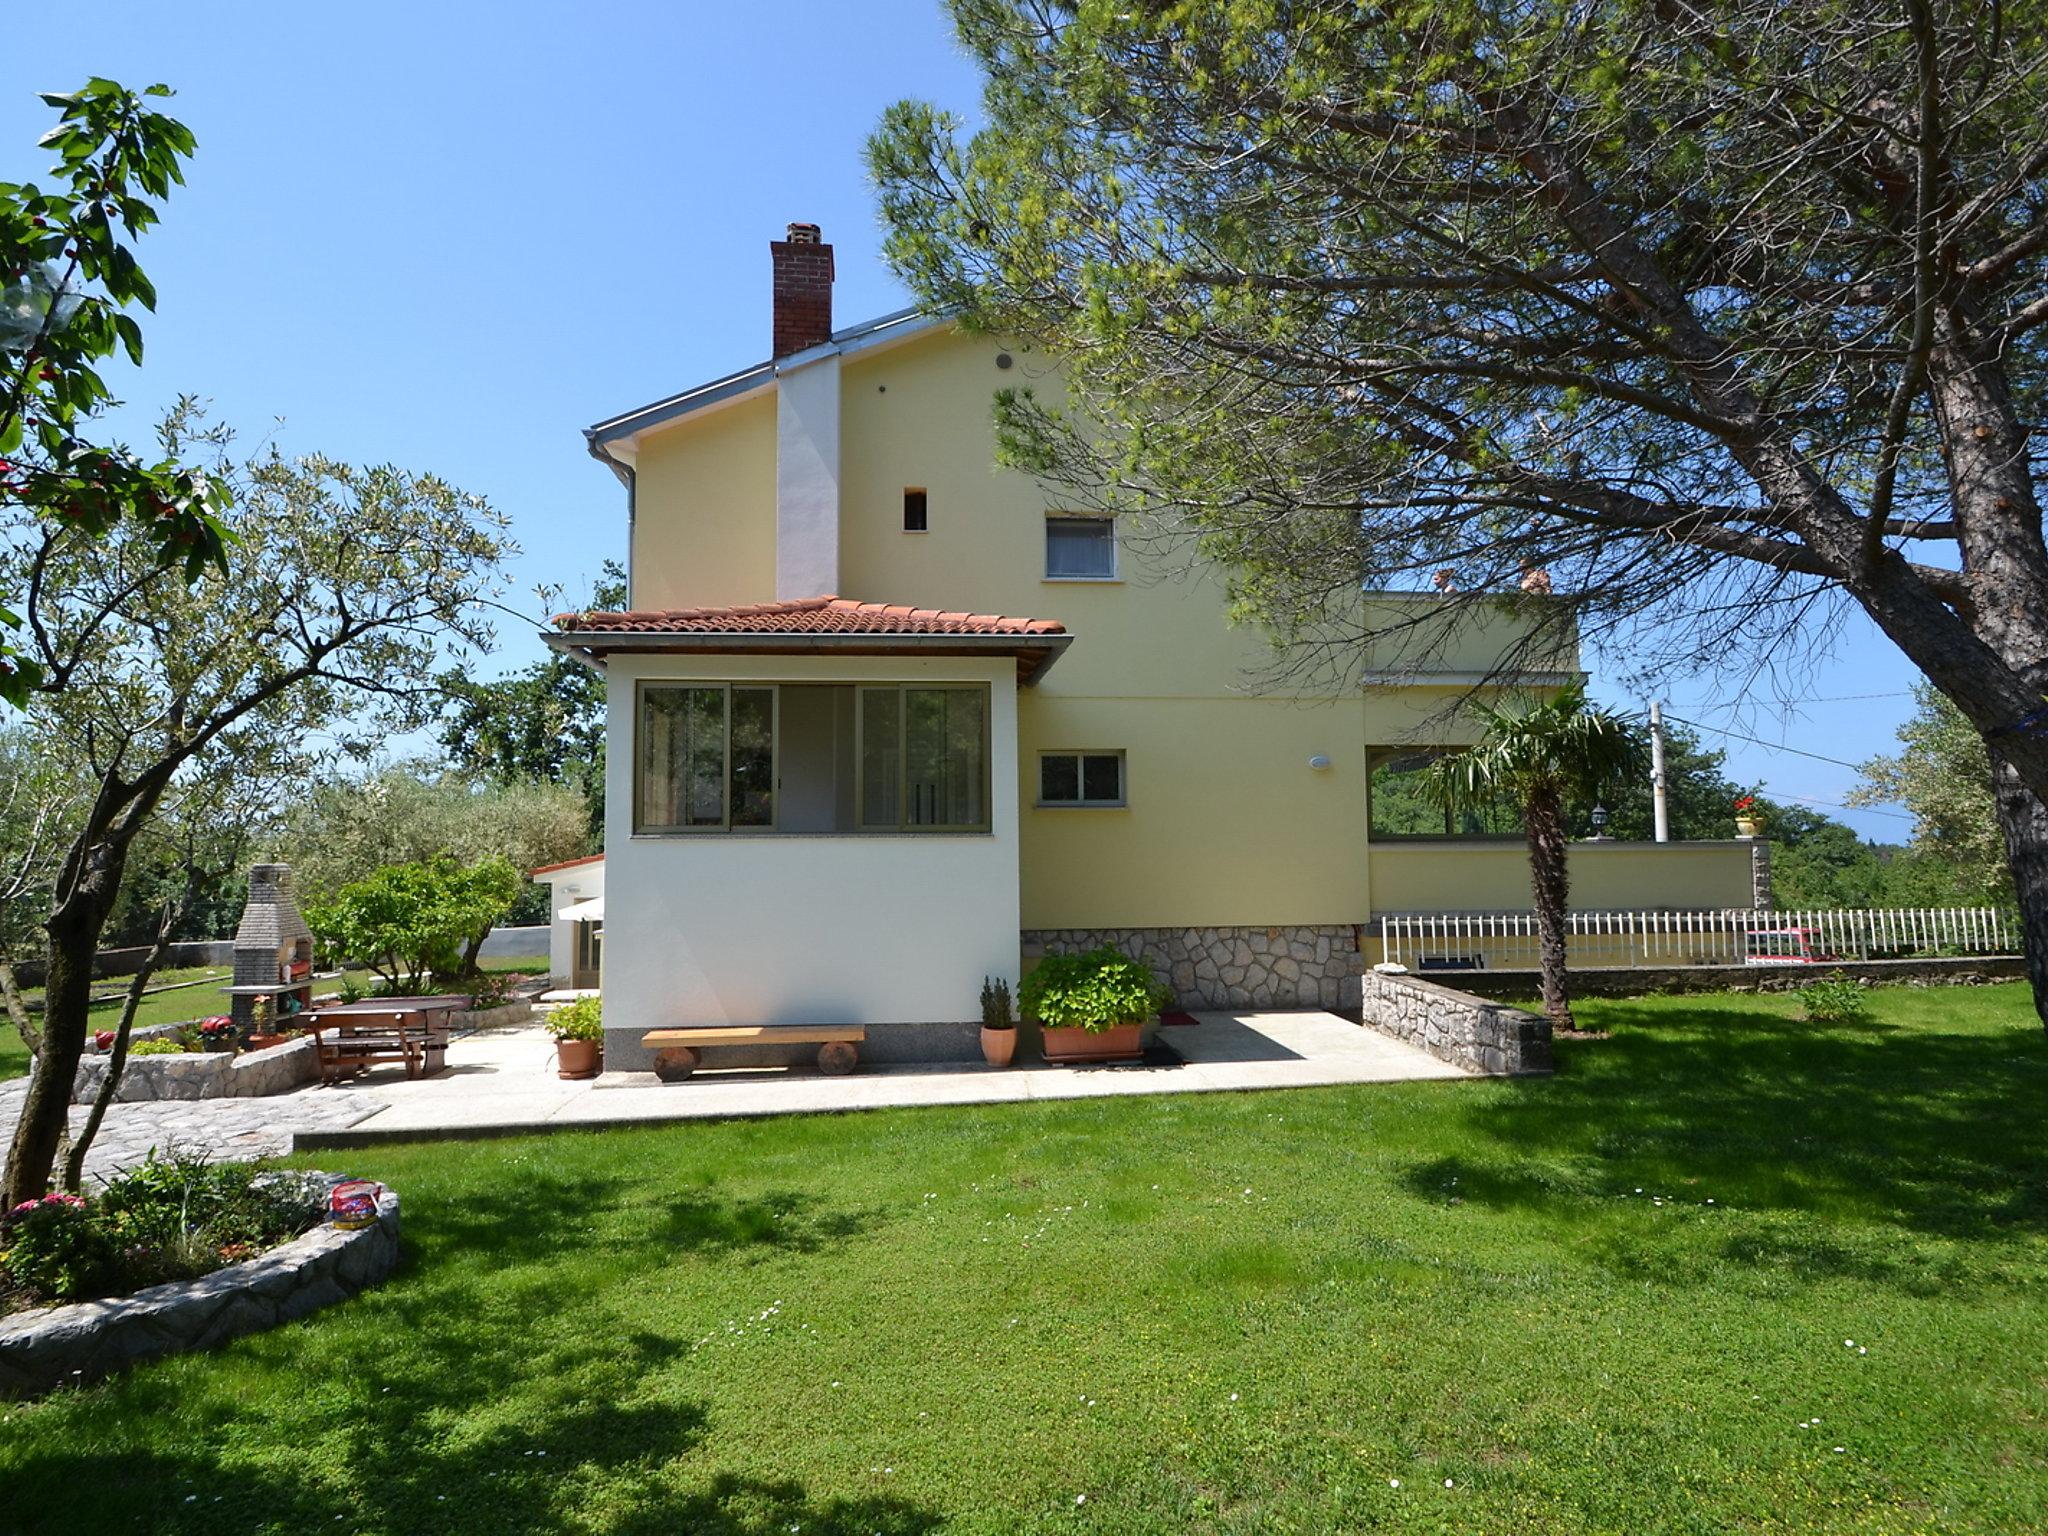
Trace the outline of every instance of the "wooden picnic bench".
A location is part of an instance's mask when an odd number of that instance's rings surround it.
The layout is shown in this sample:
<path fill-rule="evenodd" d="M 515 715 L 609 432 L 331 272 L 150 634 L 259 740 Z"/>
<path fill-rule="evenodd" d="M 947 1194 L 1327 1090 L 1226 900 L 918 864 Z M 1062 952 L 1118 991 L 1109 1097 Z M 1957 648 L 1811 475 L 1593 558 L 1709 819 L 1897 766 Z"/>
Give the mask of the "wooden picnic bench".
<path fill-rule="evenodd" d="M 835 1026 L 705 1026 L 653 1030 L 642 1035 L 642 1043 L 655 1050 L 654 1071 L 663 1082 L 679 1082 L 689 1077 L 700 1064 L 704 1047 L 750 1045 L 818 1044 L 817 1065 L 826 1074 L 843 1075 L 852 1072 L 858 1063 L 858 1045 L 866 1039 L 863 1025 Z"/>
<path fill-rule="evenodd" d="M 467 1005 L 461 997 L 401 997 L 325 1006 L 308 1016 L 306 1023 L 314 1035 L 322 1082 L 331 1084 L 378 1064 L 402 1063 L 410 1080 L 444 1070 L 449 1039 L 448 1016 Z"/>

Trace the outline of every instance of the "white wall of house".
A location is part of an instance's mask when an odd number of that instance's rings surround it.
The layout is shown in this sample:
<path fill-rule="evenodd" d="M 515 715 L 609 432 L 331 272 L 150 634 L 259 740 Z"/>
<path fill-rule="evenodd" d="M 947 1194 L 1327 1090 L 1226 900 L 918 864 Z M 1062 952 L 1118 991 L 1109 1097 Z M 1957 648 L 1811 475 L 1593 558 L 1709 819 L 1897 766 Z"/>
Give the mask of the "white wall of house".
<path fill-rule="evenodd" d="M 951 1023 L 976 1019 L 983 976 L 1017 977 L 1020 943 L 1016 664 L 1001 658 L 614 656 L 609 663 L 605 1028 L 631 1035 L 655 1027 L 716 1024 Z M 642 680 L 782 683 L 987 682 L 990 686 L 991 832 L 984 834 L 784 834 L 716 832 L 636 837 L 633 830 L 635 685 Z"/>

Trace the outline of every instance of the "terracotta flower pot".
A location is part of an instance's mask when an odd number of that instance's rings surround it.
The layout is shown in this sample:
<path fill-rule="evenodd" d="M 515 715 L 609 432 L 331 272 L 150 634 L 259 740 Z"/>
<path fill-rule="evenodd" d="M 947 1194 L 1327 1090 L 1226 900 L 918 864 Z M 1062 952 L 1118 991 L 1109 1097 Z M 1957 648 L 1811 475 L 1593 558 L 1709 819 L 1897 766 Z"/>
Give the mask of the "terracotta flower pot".
<path fill-rule="evenodd" d="M 1079 1028 L 1042 1027 L 1042 1052 L 1045 1060 L 1054 1063 L 1079 1063 L 1139 1060 L 1143 1056 L 1142 1027 L 1138 1022 L 1113 1026 L 1106 1030 L 1093 1032 Z"/>
<path fill-rule="evenodd" d="M 1017 1028 L 994 1029 L 984 1026 L 980 1032 L 981 1047 L 986 1063 L 994 1067 L 1007 1067 L 1013 1062 L 1016 1049 L 1018 1032 Z"/>
<path fill-rule="evenodd" d="M 594 1078 L 600 1070 L 602 1045 L 599 1040 L 558 1040 L 557 1044 L 558 1066 L 558 1078 L 578 1080 Z"/>
<path fill-rule="evenodd" d="M 290 1038 L 286 1035 L 281 1033 L 262 1033 L 249 1036 L 248 1049 L 252 1051 L 265 1050 L 284 1043 Z"/>

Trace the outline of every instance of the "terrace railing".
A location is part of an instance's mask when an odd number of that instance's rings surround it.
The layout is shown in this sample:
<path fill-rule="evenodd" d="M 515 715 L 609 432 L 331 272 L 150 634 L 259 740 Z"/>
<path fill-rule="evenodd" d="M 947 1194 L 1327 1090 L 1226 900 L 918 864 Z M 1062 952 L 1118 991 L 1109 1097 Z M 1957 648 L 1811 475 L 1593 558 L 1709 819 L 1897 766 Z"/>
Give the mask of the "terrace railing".
<path fill-rule="evenodd" d="M 1585 911 L 1568 914 L 1569 962 L 1578 967 L 1669 967 L 1724 964 L 1823 964 L 1833 961 L 2020 954 L 2020 930 L 2014 913 L 1994 907 L 1800 910 Z M 1378 919 L 1385 960 L 1418 969 L 1535 969 L 1539 962 L 1536 916 L 1526 912 L 1392 913 Z"/>

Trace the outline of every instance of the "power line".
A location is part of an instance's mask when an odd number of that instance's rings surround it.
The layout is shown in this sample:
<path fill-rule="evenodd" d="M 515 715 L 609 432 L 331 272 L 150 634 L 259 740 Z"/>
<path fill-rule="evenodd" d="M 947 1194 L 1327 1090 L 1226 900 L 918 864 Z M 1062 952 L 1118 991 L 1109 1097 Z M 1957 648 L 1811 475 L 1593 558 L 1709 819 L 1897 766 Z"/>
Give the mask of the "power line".
<path fill-rule="evenodd" d="M 1915 822 L 1918 818 L 1908 813 L 1884 810 L 1872 807 L 1853 806 L 1789 792 L 1777 791 L 1782 797 L 1807 804 L 1868 815 L 1876 815 Z"/>
<path fill-rule="evenodd" d="M 1763 747 L 1768 750 L 1795 755 L 1859 771 L 1861 765 L 1708 725 L 1667 714 L 1666 719 L 1717 735 Z M 1918 821 L 1913 815 L 1867 807 L 1853 807 L 1812 797 L 1779 791 L 1787 798 L 1833 809 L 1885 816 L 1910 821 Z"/>
<path fill-rule="evenodd" d="M 1666 715 L 1667 719 L 1713 734 L 1763 747 L 1770 750 L 1800 756 L 1860 772 L 1861 765 L 1851 762 L 1765 740 L 1723 728 L 1708 725 L 1673 715 Z"/>

